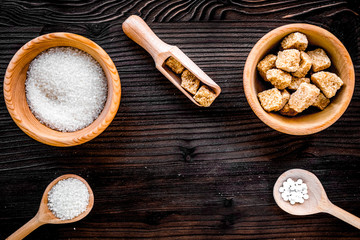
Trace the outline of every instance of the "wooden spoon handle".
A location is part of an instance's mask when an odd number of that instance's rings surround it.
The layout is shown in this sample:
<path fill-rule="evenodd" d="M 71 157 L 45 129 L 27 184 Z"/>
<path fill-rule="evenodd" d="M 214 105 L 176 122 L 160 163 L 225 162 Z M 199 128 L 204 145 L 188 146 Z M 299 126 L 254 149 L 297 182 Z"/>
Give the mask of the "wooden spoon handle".
<path fill-rule="evenodd" d="M 7 240 L 20 240 L 24 238 L 29 234 L 40 226 L 46 223 L 39 221 L 39 218 L 37 214 L 36 216 L 29 221 L 15 232 L 6 239 Z"/>
<path fill-rule="evenodd" d="M 346 211 L 335 205 L 331 203 L 330 203 L 328 207 L 325 211 L 330 214 L 342 220 L 359 229 L 360 229 L 360 218 Z"/>
<path fill-rule="evenodd" d="M 123 30 L 126 35 L 142 47 L 148 52 L 150 53 L 155 60 L 160 53 L 169 51 L 173 46 L 169 45 L 165 43 L 155 35 L 155 34 L 145 22 L 145 21 L 138 16 L 132 15 L 123 22 L 122 26 Z"/>

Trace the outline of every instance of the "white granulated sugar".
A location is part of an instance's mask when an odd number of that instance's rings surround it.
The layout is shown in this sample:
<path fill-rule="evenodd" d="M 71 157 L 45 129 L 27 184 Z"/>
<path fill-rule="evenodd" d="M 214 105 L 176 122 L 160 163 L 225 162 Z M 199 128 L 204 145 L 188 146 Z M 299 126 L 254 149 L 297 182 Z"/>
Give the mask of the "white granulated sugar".
<path fill-rule="evenodd" d="M 85 211 L 89 203 L 89 192 L 85 184 L 81 181 L 77 179 L 73 178 L 67 178 L 56 183 L 51 189 L 48 194 L 48 207 L 56 217 L 62 220 L 67 220 L 72 219 L 76 217 Z"/>
<path fill-rule="evenodd" d="M 279 191 L 284 201 L 288 201 L 293 205 L 296 203 L 300 203 L 300 204 L 304 203 L 305 200 L 309 199 L 307 183 L 303 183 L 303 179 L 299 179 L 295 182 L 292 178 L 288 178 L 279 189 Z"/>
<path fill-rule="evenodd" d="M 51 128 L 59 131 L 68 132 L 76 131 L 89 125 L 98 117 L 102 110 L 106 101 L 107 95 L 107 82 L 106 77 L 99 63 L 88 54 L 78 49 L 67 47 L 54 47 L 40 54 L 31 62 L 27 73 L 26 88 L 26 96 L 28 104 L 32 112 L 39 121 Z"/>

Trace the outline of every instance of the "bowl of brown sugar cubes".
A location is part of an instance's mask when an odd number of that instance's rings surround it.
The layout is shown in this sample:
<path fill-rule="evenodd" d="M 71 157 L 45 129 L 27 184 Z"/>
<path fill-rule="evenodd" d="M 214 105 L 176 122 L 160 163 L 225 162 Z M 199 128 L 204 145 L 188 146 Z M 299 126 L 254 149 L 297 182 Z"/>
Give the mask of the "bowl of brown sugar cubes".
<path fill-rule="evenodd" d="M 49 145 L 62 147 L 78 145 L 89 141 L 97 136 L 107 128 L 115 116 L 119 106 L 121 94 L 120 78 L 113 62 L 106 52 L 93 41 L 77 34 L 58 32 L 40 36 L 26 43 L 13 57 L 9 64 L 5 75 L 4 86 L 4 95 L 7 108 L 15 123 L 28 135 L 38 141 Z"/>
<path fill-rule="evenodd" d="M 253 111 L 265 124 L 278 131 L 293 135 L 304 135 L 316 133 L 330 126 L 340 118 L 347 108 L 351 100 L 354 89 L 355 75 L 351 58 L 345 47 L 333 34 L 322 28 L 308 24 L 290 24 L 275 29 L 265 35 L 255 44 L 248 57 L 244 68 L 243 83 L 247 100 Z"/>

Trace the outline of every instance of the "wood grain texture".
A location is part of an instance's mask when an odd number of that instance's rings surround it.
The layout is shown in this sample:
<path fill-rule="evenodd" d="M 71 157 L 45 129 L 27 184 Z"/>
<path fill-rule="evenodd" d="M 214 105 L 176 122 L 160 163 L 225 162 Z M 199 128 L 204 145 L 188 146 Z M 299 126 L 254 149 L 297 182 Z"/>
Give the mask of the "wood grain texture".
<path fill-rule="evenodd" d="M 242 1 L 230 0 L 169 0 L 165 1 L 149 0 L 142 1 L 136 0 L 123 0 L 87 1 L 83 0 L 69 1 L 62 1 L 55 3 L 50 1 L 2 0 L 2 13 L 0 17 L 0 23 L 4 25 L 27 25 L 31 24 L 36 25 L 69 23 L 67 24 L 82 23 L 91 23 L 95 24 L 104 23 L 117 23 L 124 20 L 130 15 L 135 14 L 140 16 L 148 22 L 174 22 L 181 21 L 185 22 L 194 21 L 227 20 L 247 19 L 249 18 L 261 20 L 265 17 L 272 19 L 302 18 L 315 19 L 326 22 L 323 17 L 327 17 L 343 13 L 354 15 L 360 12 L 359 5 L 356 0 L 340 0 L 336 1 L 332 0 L 322 0 L 318 1 L 308 0 L 303 1 L 291 0 L 246 0 Z"/>
<path fill-rule="evenodd" d="M 272 196 L 272 187 L 280 173 L 292 168 L 302 168 L 314 172 L 323 184 L 328 196 L 333 203 L 360 217 L 359 203 L 360 199 L 360 90 L 359 80 L 360 62 L 360 32 L 359 7 L 356 1 L 207 1 L 68 1 L 53 4 L 37 1 L 3 1 L 0 5 L 0 76 L 4 76 L 7 65 L 15 52 L 26 42 L 42 34 L 58 31 L 66 31 L 80 34 L 96 42 L 110 55 L 118 70 L 122 85 L 122 98 L 119 110 L 112 124 L 99 136 L 86 144 L 70 148 L 56 148 L 41 144 L 28 137 L 15 125 L 6 109 L 2 95 L 0 101 L 0 238 L 4 239 L 35 215 L 44 189 L 54 178 L 67 173 L 78 174 L 88 181 L 94 192 L 95 202 L 92 212 L 80 222 L 66 225 L 45 225 L 33 232 L 27 239 L 292 239 L 360 239 L 360 231 L 330 215 L 322 214 L 303 217 L 289 215 L 276 206 Z M 246 58 L 254 44 L 266 33 L 275 27 L 294 22 L 306 22 L 321 26 L 330 31 L 342 41 L 350 53 L 355 66 L 356 80 L 354 95 L 347 112 L 333 125 L 321 133 L 308 136 L 290 136 L 279 133 L 264 125 L 254 114 L 246 101 L 242 84 L 242 72 Z M 156 70 L 151 56 L 124 35 L 121 29 L 121 22 L 132 13 L 141 15 L 159 37 L 169 44 L 176 45 L 222 87 L 222 93 L 210 109 L 200 109 L 194 105 Z"/>

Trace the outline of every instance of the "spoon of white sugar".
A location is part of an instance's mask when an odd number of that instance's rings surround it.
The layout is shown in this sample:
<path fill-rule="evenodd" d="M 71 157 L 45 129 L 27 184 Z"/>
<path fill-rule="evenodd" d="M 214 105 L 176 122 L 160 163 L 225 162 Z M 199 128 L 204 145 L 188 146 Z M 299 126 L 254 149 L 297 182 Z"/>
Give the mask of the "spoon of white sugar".
<path fill-rule="evenodd" d="M 291 169 L 279 176 L 274 186 L 273 193 L 274 198 L 278 206 L 285 211 L 294 215 L 307 215 L 319 213 L 328 213 L 350 224 L 359 229 L 360 229 L 360 218 L 359 218 L 344 210 L 336 206 L 330 202 L 322 185 L 318 178 L 312 173 L 308 171 L 300 169 Z M 292 201 L 294 202 L 289 201 L 289 195 L 283 193 L 285 192 L 284 183 L 286 188 L 289 186 L 293 186 L 293 191 L 299 189 L 300 194 L 296 194 Z M 303 191 L 305 186 L 306 183 L 306 191 Z M 291 192 L 290 187 L 287 193 Z M 302 181 L 297 182 L 300 178 Z M 291 181 L 287 180 L 291 178 Z"/>
<path fill-rule="evenodd" d="M 63 175 L 57 178 L 49 184 L 44 193 L 41 201 L 39 209 L 35 217 L 28 222 L 14 233 L 6 239 L 11 240 L 17 240 L 22 239 L 25 237 L 37 228 L 45 224 L 62 224 L 76 222 L 88 215 L 92 208 L 94 203 L 94 196 L 92 190 L 87 182 L 82 178 L 73 174 L 66 174 L 68 175 Z"/>

